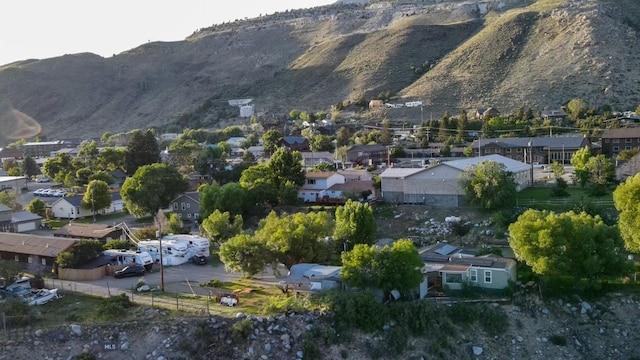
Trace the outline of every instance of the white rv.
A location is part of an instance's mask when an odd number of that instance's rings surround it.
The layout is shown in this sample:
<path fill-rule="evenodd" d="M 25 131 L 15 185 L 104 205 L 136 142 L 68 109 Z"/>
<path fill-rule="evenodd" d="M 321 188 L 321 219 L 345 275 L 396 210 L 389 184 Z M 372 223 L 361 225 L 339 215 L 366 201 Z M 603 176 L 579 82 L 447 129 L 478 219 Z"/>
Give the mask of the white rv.
<path fill-rule="evenodd" d="M 160 244 L 162 247 L 162 265 L 169 266 L 173 266 L 182 264 L 188 261 L 190 257 L 187 257 L 188 247 L 187 242 L 178 240 L 163 239 L 161 244 L 159 240 L 145 240 L 137 242 L 137 247 L 139 251 L 148 252 L 155 263 L 160 261 Z"/>
<path fill-rule="evenodd" d="M 121 250 L 116 249 L 114 250 L 107 250 L 103 251 L 103 254 L 111 257 L 111 264 L 116 265 L 126 265 L 136 263 L 144 266 L 147 271 L 151 270 L 154 262 L 153 259 L 149 253 L 145 251 Z"/>
<path fill-rule="evenodd" d="M 171 234 L 163 237 L 163 244 L 164 246 L 164 241 L 168 240 L 186 242 L 188 247 L 187 251 L 186 256 L 189 259 L 196 255 L 203 255 L 209 258 L 210 254 L 210 243 L 208 239 L 197 235 L 189 234 Z"/>

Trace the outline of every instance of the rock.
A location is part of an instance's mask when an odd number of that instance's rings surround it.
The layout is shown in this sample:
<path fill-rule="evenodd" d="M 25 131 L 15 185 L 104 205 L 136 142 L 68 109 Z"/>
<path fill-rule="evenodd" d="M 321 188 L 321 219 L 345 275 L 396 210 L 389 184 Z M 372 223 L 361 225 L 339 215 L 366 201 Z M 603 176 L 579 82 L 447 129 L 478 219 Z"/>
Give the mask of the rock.
<path fill-rule="evenodd" d="M 303 351 L 298 351 L 296 354 L 297 357 L 301 359 L 302 359 L 304 354 L 303 355 Z"/>
<path fill-rule="evenodd" d="M 245 318 L 245 314 L 242 312 L 238 312 L 235 316 L 236 319 L 241 319 Z"/>
<path fill-rule="evenodd" d="M 582 314 L 584 314 L 592 309 L 591 305 L 585 301 L 584 300 L 581 304 L 581 308 L 580 313 Z"/>
<path fill-rule="evenodd" d="M 481 355 L 483 352 L 483 348 L 479 346 L 473 346 L 472 349 L 474 355 L 477 356 Z"/>
<path fill-rule="evenodd" d="M 543 314 L 548 315 L 549 313 L 549 309 L 547 308 L 543 308 L 541 311 Z"/>
<path fill-rule="evenodd" d="M 129 343 L 127 342 L 123 342 L 120 347 L 120 350 L 125 351 L 127 351 L 129 348 Z M 155 354 L 154 355 L 155 357 Z"/>
<path fill-rule="evenodd" d="M 71 331 L 73 335 L 77 336 L 81 336 L 82 334 L 82 327 L 79 325 L 75 324 L 70 326 L 71 330 Z"/>
<path fill-rule="evenodd" d="M 264 345 L 264 349 L 267 353 L 268 352 L 271 350 L 271 344 L 269 343 L 265 343 Z"/>
<path fill-rule="evenodd" d="M 44 335 L 44 331 L 41 329 L 39 329 L 35 331 L 35 336 L 38 337 L 42 337 L 40 336 Z"/>
<path fill-rule="evenodd" d="M 523 342 L 524 340 L 525 339 L 521 336 L 517 336 L 516 339 L 518 342 Z"/>

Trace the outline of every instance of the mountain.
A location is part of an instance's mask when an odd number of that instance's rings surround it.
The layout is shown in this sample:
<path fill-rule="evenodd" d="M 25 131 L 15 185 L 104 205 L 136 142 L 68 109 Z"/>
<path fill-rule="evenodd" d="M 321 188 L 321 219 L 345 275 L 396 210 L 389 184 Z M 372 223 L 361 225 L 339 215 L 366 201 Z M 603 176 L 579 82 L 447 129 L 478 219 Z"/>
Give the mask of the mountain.
<path fill-rule="evenodd" d="M 640 103 L 640 59 L 639 55 L 640 0 L 487 0 L 483 1 L 433 0 L 348 2 L 310 9 L 290 11 L 200 29 L 181 42 L 150 42 L 107 59 L 87 52 L 40 60 L 26 60 L 0 66 L 0 129 L 6 138 L 23 137 L 37 126 L 18 132 L 12 121 L 39 123 L 44 138 L 87 137 L 151 127 L 217 127 L 238 116 L 239 110 L 227 104 L 230 99 L 251 98 L 258 114 L 284 114 L 293 109 L 313 112 L 330 109 L 332 105 L 374 98 L 385 92 L 391 93 L 395 101 L 420 100 L 428 112 L 439 117 L 446 111 L 455 114 L 463 110 L 492 106 L 507 114 L 521 107 L 532 107 L 534 111 L 558 108 L 569 99 L 582 98 L 594 108 L 607 104 L 618 110 L 635 109 Z"/>

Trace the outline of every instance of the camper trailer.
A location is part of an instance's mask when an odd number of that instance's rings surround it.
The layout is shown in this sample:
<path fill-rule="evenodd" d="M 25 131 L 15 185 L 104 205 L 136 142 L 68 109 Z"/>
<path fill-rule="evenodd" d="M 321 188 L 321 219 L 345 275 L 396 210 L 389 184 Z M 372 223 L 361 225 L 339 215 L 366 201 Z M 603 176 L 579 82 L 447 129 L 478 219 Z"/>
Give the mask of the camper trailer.
<path fill-rule="evenodd" d="M 163 237 L 162 245 L 159 240 L 144 240 L 137 243 L 138 250 L 149 253 L 154 262 L 160 262 L 160 244 L 162 247 L 162 265 L 167 266 L 171 266 L 180 265 L 187 262 L 190 258 L 187 256 L 188 248 L 187 242 L 176 240 L 164 239 Z"/>
<path fill-rule="evenodd" d="M 210 244 L 208 239 L 197 235 L 187 234 L 179 234 L 177 235 L 171 234 L 163 237 L 163 247 L 165 241 L 181 241 L 186 243 L 188 248 L 185 256 L 189 259 L 196 255 L 203 255 L 208 258 L 210 255 Z"/>
<path fill-rule="evenodd" d="M 149 253 L 145 251 L 119 250 L 106 250 L 102 252 L 105 255 L 111 257 L 111 264 L 117 266 L 122 265 L 126 265 L 136 263 L 144 266 L 146 271 L 150 271 L 152 268 L 154 262 L 153 259 Z"/>

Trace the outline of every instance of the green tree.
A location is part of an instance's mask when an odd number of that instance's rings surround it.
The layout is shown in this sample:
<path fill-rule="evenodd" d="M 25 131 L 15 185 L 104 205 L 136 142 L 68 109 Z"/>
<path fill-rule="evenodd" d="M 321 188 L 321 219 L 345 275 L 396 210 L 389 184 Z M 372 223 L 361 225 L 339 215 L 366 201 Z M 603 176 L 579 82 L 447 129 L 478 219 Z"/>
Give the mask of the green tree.
<path fill-rule="evenodd" d="M 21 276 L 24 270 L 21 264 L 15 261 L 11 260 L 4 260 L 0 259 L 0 277 L 5 279 L 7 285 L 17 279 Z"/>
<path fill-rule="evenodd" d="M 206 218 L 216 210 L 223 212 L 228 212 L 234 216 L 242 213 L 248 198 L 247 190 L 237 183 L 229 183 L 219 187 L 216 183 L 210 183 L 212 184 L 201 186 L 198 190 L 200 193 L 200 215 L 202 218 Z"/>
<path fill-rule="evenodd" d="M 284 148 L 278 148 L 272 155 L 267 165 L 271 171 L 272 180 L 278 189 L 281 189 L 286 182 L 289 181 L 301 187 L 305 182 L 305 171 L 302 162 L 302 155 L 297 151 L 291 151 Z"/>
<path fill-rule="evenodd" d="M 124 164 L 125 172 L 130 176 L 136 173 L 137 169 L 142 166 L 151 164 L 160 163 L 160 148 L 155 136 L 151 130 L 144 132 L 138 130 L 133 132 L 125 153 Z"/>
<path fill-rule="evenodd" d="M 107 147 L 100 152 L 97 157 L 96 164 L 96 168 L 99 170 L 112 171 L 119 170 L 123 170 L 127 151 L 126 149 L 119 148 L 115 148 Z"/>
<path fill-rule="evenodd" d="M 149 214 L 156 216 L 159 210 L 167 208 L 176 197 L 188 189 L 188 185 L 186 179 L 173 168 L 165 164 L 159 164 L 144 165 L 139 168 L 132 177 L 127 178 L 124 183 L 121 190 L 121 195 L 126 207 L 130 213 L 138 217 Z"/>
<path fill-rule="evenodd" d="M 268 130 L 262 137 L 264 149 L 265 153 L 269 154 L 273 154 L 280 145 L 283 139 L 283 136 L 281 132 L 277 130 Z"/>
<path fill-rule="evenodd" d="M 72 160 L 67 153 L 57 153 L 54 158 L 47 158 L 43 164 L 42 169 L 42 173 L 47 177 L 57 182 L 64 183 L 65 179 L 69 173 L 74 173 L 76 169 L 72 166 Z"/>
<path fill-rule="evenodd" d="M 26 156 L 23 161 L 21 165 L 22 174 L 26 176 L 30 179 L 35 176 L 39 174 L 40 172 L 39 168 L 35 160 L 30 156 Z"/>
<path fill-rule="evenodd" d="M 589 181 L 590 176 L 590 172 L 588 166 L 589 161 L 592 156 L 589 147 L 585 146 L 574 153 L 570 161 L 574 168 L 574 174 L 578 183 L 583 187 L 587 185 Z"/>
<path fill-rule="evenodd" d="M 343 126 L 338 131 L 336 137 L 336 146 L 339 147 L 345 146 L 349 145 L 351 137 L 351 135 L 348 128 Z"/>
<path fill-rule="evenodd" d="M 231 238 L 221 245 L 219 255 L 221 260 L 224 264 L 227 271 L 241 272 L 244 277 L 251 277 L 263 271 L 266 265 L 271 263 L 271 259 L 268 248 L 263 241 L 246 234 L 240 234 Z"/>
<path fill-rule="evenodd" d="M 342 261 L 341 278 L 350 286 L 364 288 L 374 287 L 382 290 L 387 294 L 395 289 L 402 292 L 414 289 L 423 281 L 422 269 L 424 265 L 415 246 L 411 240 L 401 239 L 390 245 L 381 248 L 376 245 L 356 244 L 352 251 L 342 253 L 341 257 Z"/>
<path fill-rule="evenodd" d="M 217 209 L 202 221 L 202 229 L 206 237 L 213 243 L 219 246 L 232 237 L 236 236 L 242 232 L 243 220 L 241 215 L 236 215 L 232 218 L 230 212 L 222 212 Z"/>
<path fill-rule="evenodd" d="M 551 169 L 553 173 L 555 178 L 557 179 L 563 176 L 565 172 L 565 169 L 563 164 L 559 162 L 555 161 L 551 164 Z"/>
<path fill-rule="evenodd" d="M 114 239 L 107 241 L 103 246 L 104 250 L 115 249 L 122 249 L 127 250 L 132 248 L 132 243 L 126 240 Z"/>
<path fill-rule="evenodd" d="M 27 207 L 27 211 L 40 216 L 44 216 L 45 214 L 46 209 L 46 205 L 42 200 L 38 198 L 34 198 L 34 199 L 30 201 Z"/>
<path fill-rule="evenodd" d="M 271 169 L 265 164 L 258 164 L 249 167 L 243 171 L 240 179 L 240 183 L 243 188 L 247 190 L 248 196 L 246 196 L 255 203 L 260 205 L 267 204 L 278 205 L 278 199 L 279 191 L 272 179 Z"/>
<path fill-rule="evenodd" d="M 584 100 L 579 98 L 571 99 L 567 104 L 567 108 L 570 118 L 576 120 L 584 117 L 586 113 L 589 109 L 588 103 Z"/>
<path fill-rule="evenodd" d="M 505 206 L 512 200 L 516 193 L 516 184 L 513 173 L 507 171 L 505 165 L 494 161 L 483 161 L 475 165 L 468 167 L 460 176 L 459 182 L 464 190 L 468 200 L 470 203 L 479 205 L 485 209 L 496 209 Z"/>
<path fill-rule="evenodd" d="M 375 235 L 377 230 L 376 221 L 372 209 L 368 203 L 363 203 L 356 201 L 348 200 L 343 206 L 339 206 L 336 210 L 335 217 L 335 228 L 333 234 L 335 241 L 347 251 L 357 244 L 365 244 L 369 245 L 373 244 Z"/>
<path fill-rule="evenodd" d="M 636 253 L 640 253 L 640 173 L 628 178 L 614 190 L 613 194 L 614 206 L 619 212 L 618 226 L 622 237 L 624 239 L 626 248 L 630 251 Z"/>
<path fill-rule="evenodd" d="M 89 181 L 96 180 L 100 180 L 110 185 L 116 182 L 113 176 L 108 172 L 103 170 L 99 170 L 90 175 L 88 178 Z"/>
<path fill-rule="evenodd" d="M 18 198 L 15 192 L 11 191 L 0 191 L 0 204 L 2 204 L 10 208 L 13 212 L 22 211 L 23 207 Z"/>
<path fill-rule="evenodd" d="M 312 138 L 310 142 L 310 146 L 313 152 L 314 151 L 320 152 L 323 151 L 330 151 L 334 150 L 334 145 L 330 136 L 326 135 L 317 135 Z"/>
<path fill-rule="evenodd" d="M 81 208 L 92 210 L 93 215 L 95 220 L 95 215 L 96 211 L 109 207 L 111 204 L 111 196 L 110 189 L 107 183 L 101 180 L 92 180 L 88 185 L 81 202 Z"/>
<path fill-rule="evenodd" d="M 167 233 L 178 234 L 187 234 L 191 231 L 189 226 L 185 226 L 183 221 L 178 214 L 174 213 L 170 213 L 168 218 L 166 228 Z"/>
<path fill-rule="evenodd" d="M 100 241 L 96 240 L 81 239 L 73 244 L 70 250 L 64 252 L 60 252 L 57 256 L 56 263 L 63 268 L 75 268 L 76 266 L 84 264 L 96 258 L 103 250 L 103 245 Z"/>
<path fill-rule="evenodd" d="M 78 153 L 77 158 L 81 159 L 84 164 L 88 167 L 93 170 L 96 168 L 95 166 L 99 151 L 97 144 L 93 139 L 89 141 L 85 141 L 80 144 Z"/>
<path fill-rule="evenodd" d="M 620 275 L 629 269 L 624 252 L 624 242 L 614 226 L 607 226 L 598 215 L 593 217 L 585 212 L 577 214 L 572 211 L 558 214 L 553 212 L 528 209 L 508 228 L 510 235 L 509 243 L 519 261 L 524 261 L 536 274 L 555 276 L 568 275 L 573 277 L 577 280 L 584 279 L 594 279 L 603 275 Z"/>
<path fill-rule="evenodd" d="M 254 235 L 258 239 L 264 242 L 275 260 L 290 269 L 294 264 L 306 262 L 327 262 L 327 248 L 326 239 L 331 233 L 333 223 L 330 215 L 325 212 L 296 213 L 291 215 L 278 216 L 273 210 L 269 215 L 260 221 L 259 226 Z"/>

